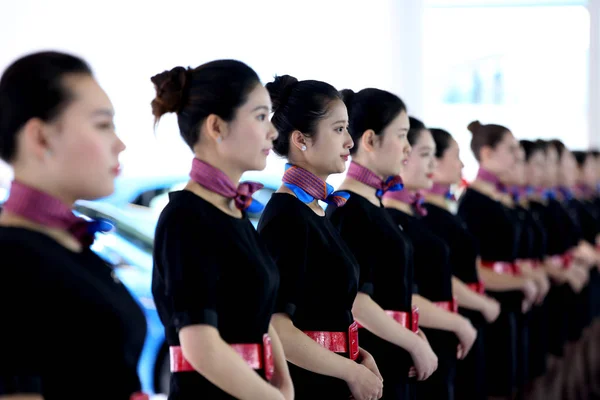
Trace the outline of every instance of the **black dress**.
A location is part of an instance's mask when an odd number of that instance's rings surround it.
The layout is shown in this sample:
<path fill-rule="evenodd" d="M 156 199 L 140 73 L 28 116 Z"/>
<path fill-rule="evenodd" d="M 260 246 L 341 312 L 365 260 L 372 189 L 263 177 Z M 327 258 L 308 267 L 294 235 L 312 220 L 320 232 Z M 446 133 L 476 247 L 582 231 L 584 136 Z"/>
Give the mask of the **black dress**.
<path fill-rule="evenodd" d="M 152 290 L 159 315 L 165 327 L 166 340 L 169 346 L 179 346 L 179 331 L 188 326 L 203 324 L 215 327 L 224 341 L 231 344 L 263 344 L 263 335 L 267 333 L 274 308 L 278 283 L 278 271 L 257 233 L 248 219 L 229 216 L 210 203 L 189 191 L 184 190 L 170 194 L 170 201 L 161 214 L 156 228 Z M 234 399 L 195 371 L 171 373 L 169 399 Z M 263 378 L 265 371 L 257 371 Z"/>
<path fill-rule="evenodd" d="M 415 217 L 396 209 L 387 209 L 396 223 L 401 226 L 414 245 L 414 271 L 415 289 L 423 297 L 433 302 L 441 302 L 452 301 L 452 269 L 449 261 L 450 251 L 448 245 L 429 230 L 420 218 Z M 428 379 L 417 384 L 417 398 L 448 400 L 454 399 L 454 387 L 456 372 L 456 359 L 458 340 L 453 332 L 438 329 L 422 328 L 431 346 L 438 358 L 438 368 Z"/>
<path fill-rule="evenodd" d="M 296 327 L 303 331 L 348 332 L 349 327 L 354 321 L 351 310 L 357 293 L 359 268 L 355 259 L 335 228 L 327 218 L 319 216 L 306 205 L 294 196 L 286 193 L 274 193 L 264 211 L 259 222 L 258 231 L 280 270 L 281 283 L 275 312 L 288 314 Z M 346 383 L 342 380 L 309 371 L 289 363 L 290 373 L 294 383 L 296 400 L 322 398 L 347 400 L 351 393 Z M 347 358 L 349 354 L 341 354 Z"/>
<path fill-rule="evenodd" d="M 479 278 L 477 268 L 478 249 L 476 240 L 461 219 L 447 210 L 429 203 L 426 206 L 428 213 L 422 220 L 427 227 L 447 244 L 450 251 L 450 264 L 453 275 L 466 284 L 479 283 Z M 457 363 L 455 386 L 455 399 L 463 399 L 483 400 L 487 399 L 485 380 L 485 362 L 484 329 L 486 325 L 485 319 L 481 313 L 477 311 L 459 307 L 459 313 L 470 320 L 477 332 L 477 339 L 467 357 Z"/>
<path fill-rule="evenodd" d="M 469 230 L 477 239 L 481 257 L 483 261 L 500 261 L 512 263 L 515 261 L 519 245 L 520 228 L 513 212 L 501 203 L 469 187 L 461 199 L 458 214 L 465 222 Z M 485 336 L 487 387 L 489 396 L 511 396 L 517 385 L 517 335 L 517 316 L 520 312 L 523 296 L 520 291 L 499 292 L 489 291 L 487 292 L 501 303 L 502 312 L 496 321 L 486 327 Z"/>
<path fill-rule="evenodd" d="M 38 393 L 46 400 L 79 399 L 105 399 L 128 400 L 131 395 L 141 389 L 136 369 L 146 334 L 146 320 L 140 308 L 125 286 L 111 277 L 112 269 L 88 248 L 84 248 L 80 253 L 72 252 L 44 234 L 21 228 L 0 227 L 0 251 L 3 257 L 3 276 L 0 282 L 0 313 L 4 322 L 0 331 L 0 397 L 16 393 Z"/>
<path fill-rule="evenodd" d="M 328 206 L 326 215 L 338 229 L 360 265 L 360 291 L 371 296 L 376 303 L 385 310 L 410 312 L 412 304 L 413 266 L 413 249 L 409 239 L 399 228 L 384 208 L 376 206 L 360 195 L 350 192 L 350 198 L 343 207 Z M 409 370 L 413 363 L 409 353 L 403 349 L 378 337 L 365 329 L 360 329 L 359 334 L 361 345 L 372 354 L 384 379 L 384 399 L 409 399 L 415 396 L 414 380 L 408 378 Z"/>
<path fill-rule="evenodd" d="M 548 351 L 549 342 L 548 338 L 549 324 L 548 304 L 545 300 L 542 304 L 533 306 L 527 317 L 527 326 L 528 336 L 523 339 L 528 342 L 524 343 L 525 347 L 521 350 L 529 350 L 521 354 L 529 359 L 522 360 L 521 365 L 529 365 L 526 375 L 523 376 L 530 380 L 534 379 L 545 374 L 546 370 L 546 359 Z M 547 235 L 542 222 L 542 215 L 534 203 L 530 203 L 529 207 L 525 208 L 521 207 L 518 208 L 522 220 L 523 232 L 518 258 L 539 262 L 543 261 L 546 255 L 546 249 Z"/>

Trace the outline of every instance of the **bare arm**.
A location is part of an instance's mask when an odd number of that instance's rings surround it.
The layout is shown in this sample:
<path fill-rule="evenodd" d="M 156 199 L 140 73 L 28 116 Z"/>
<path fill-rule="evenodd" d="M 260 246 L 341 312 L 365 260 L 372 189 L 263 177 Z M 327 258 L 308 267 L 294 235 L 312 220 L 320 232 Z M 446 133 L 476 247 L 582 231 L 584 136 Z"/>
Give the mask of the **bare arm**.
<path fill-rule="evenodd" d="M 353 361 L 326 349 L 310 338 L 295 326 L 287 314 L 278 313 L 273 315 L 272 319 L 272 323 L 278 334 L 282 344 L 285 355 L 288 361 L 302 368 L 319 374 L 333 377 L 347 381 L 358 364 Z"/>
<path fill-rule="evenodd" d="M 189 325 L 180 330 L 179 336 L 184 357 L 191 365 L 209 381 L 232 396 L 246 400 L 259 400 L 263 399 L 284 400 L 283 395 L 275 388 L 265 381 L 249 367 L 245 361 L 221 338 L 217 329 L 208 325 Z"/>
<path fill-rule="evenodd" d="M 353 361 L 326 349 L 307 336 L 304 332 L 295 327 L 289 316 L 284 313 L 273 314 L 272 323 L 280 337 L 287 360 L 302 368 L 319 374 L 333 377 L 344 380 L 348 385 L 353 397 L 357 400 L 363 400 L 375 398 L 379 398 L 383 384 L 381 380 L 366 366 Z"/>
<path fill-rule="evenodd" d="M 452 277 L 453 294 L 456 298 L 459 305 L 462 307 L 480 312 L 488 322 L 494 322 L 500 313 L 500 306 L 497 301 L 487 296 L 475 292 L 459 279 L 455 277 Z"/>
<path fill-rule="evenodd" d="M 410 330 L 404 327 L 388 316 L 382 308 L 376 303 L 372 299 L 369 295 L 359 292 L 354 302 L 352 311 L 354 316 L 364 327 L 377 336 L 410 352 L 417 344 L 417 340 L 422 340 Z"/>
<path fill-rule="evenodd" d="M 270 323 L 268 332 L 271 339 L 275 371 L 274 369 L 274 375 L 271 381 L 271 384 L 279 389 L 284 396 L 286 400 L 290 400 L 294 398 L 294 388 L 290 375 L 282 345 L 278 335 L 274 327 Z"/>
<path fill-rule="evenodd" d="M 359 292 L 353 304 L 353 313 L 355 317 L 364 327 L 377 336 L 404 349 L 409 352 L 415 364 L 419 380 L 425 380 L 437 369 L 437 358 L 428 343 L 410 330 L 404 327 L 388 316 L 385 312 L 369 295 Z"/>

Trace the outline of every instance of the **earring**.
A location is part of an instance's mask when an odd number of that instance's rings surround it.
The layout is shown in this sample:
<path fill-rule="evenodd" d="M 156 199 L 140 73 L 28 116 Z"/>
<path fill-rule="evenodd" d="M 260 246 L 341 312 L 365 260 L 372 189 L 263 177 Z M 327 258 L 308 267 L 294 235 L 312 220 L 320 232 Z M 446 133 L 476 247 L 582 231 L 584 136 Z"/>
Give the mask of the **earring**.
<path fill-rule="evenodd" d="M 222 138 L 223 137 L 219 136 L 217 138 L 217 143 L 221 143 L 222 142 Z"/>
<path fill-rule="evenodd" d="M 306 145 L 302 145 L 301 150 L 302 151 L 306 151 L 307 149 Z"/>

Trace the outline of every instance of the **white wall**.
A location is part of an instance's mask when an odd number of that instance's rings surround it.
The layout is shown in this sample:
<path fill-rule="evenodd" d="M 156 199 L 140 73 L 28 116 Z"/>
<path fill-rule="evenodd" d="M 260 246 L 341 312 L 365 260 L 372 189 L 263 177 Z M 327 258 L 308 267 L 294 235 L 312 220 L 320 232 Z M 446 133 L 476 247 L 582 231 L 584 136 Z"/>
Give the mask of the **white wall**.
<path fill-rule="evenodd" d="M 154 137 L 153 122 L 149 104 L 153 97 L 153 87 L 149 79 L 153 75 L 178 65 L 195 66 L 217 58 L 233 58 L 242 60 L 255 69 L 266 84 L 276 74 L 291 74 L 300 79 L 315 79 L 327 81 L 340 89 L 347 88 L 359 90 L 367 86 L 387 88 L 392 85 L 394 73 L 392 63 L 392 0 L 378 0 L 367 2 L 359 0 L 311 0 L 295 1 L 273 0 L 236 1 L 224 0 L 200 1 L 196 0 L 144 1 L 109 0 L 98 2 L 75 0 L 0 0 L 0 71 L 18 57 L 30 52 L 43 49 L 63 50 L 82 56 L 91 64 L 101 84 L 109 94 L 116 109 L 116 121 L 118 132 L 128 146 L 123 162 L 126 174 L 144 173 L 147 168 L 187 172 L 189 166 L 190 152 L 179 138 L 175 117 L 165 118 Z M 270 160 L 270 165 L 280 165 L 276 160 Z"/>

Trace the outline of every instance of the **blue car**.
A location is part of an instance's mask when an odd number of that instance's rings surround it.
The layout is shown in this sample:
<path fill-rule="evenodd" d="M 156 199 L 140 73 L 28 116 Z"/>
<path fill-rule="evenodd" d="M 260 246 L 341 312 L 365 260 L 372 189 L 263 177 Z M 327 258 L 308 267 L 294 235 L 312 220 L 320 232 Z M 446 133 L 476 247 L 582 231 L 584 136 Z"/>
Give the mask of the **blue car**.
<path fill-rule="evenodd" d="M 169 355 L 165 340 L 164 329 L 157 312 L 151 292 L 152 269 L 153 263 L 152 259 L 154 232 L 160 212 L 168 200 L 168 192 L 182 188 L 187 182 L 187 176 L 171 176 L 148 178 L 121 178 L 117 180 L 115 195 L 96 201 L 81 201 L 76 204 L 75 211 L 93 219 L 104 218 L 113 221 L 114 228 L 111 232 L 97 234 L 92 250 L 114 267 L 117 275 L 143 309 L 147 320 L 147 334 L 138 370 L 143 390 L 149 393 L 168 393 L 170 376 Z M 253 196 L 265 205 L 281 183 L 281 177 L 252 172 L 244 175 L 242 180 L 251 180 L 260 182 L 266 186 Z M 248 215 L 254 225 L 257 225 L 260 214 Z"/>

